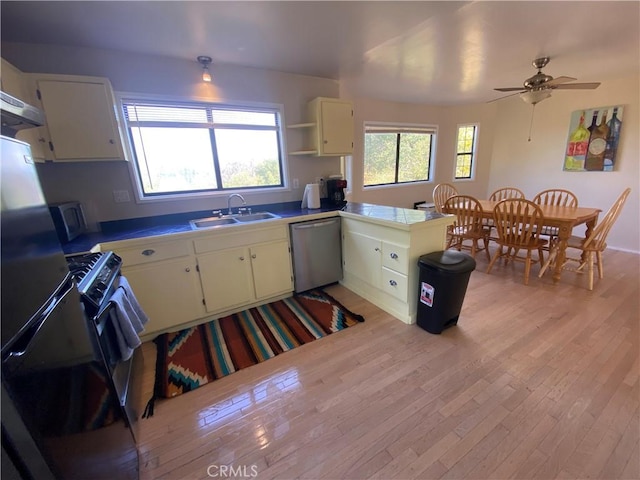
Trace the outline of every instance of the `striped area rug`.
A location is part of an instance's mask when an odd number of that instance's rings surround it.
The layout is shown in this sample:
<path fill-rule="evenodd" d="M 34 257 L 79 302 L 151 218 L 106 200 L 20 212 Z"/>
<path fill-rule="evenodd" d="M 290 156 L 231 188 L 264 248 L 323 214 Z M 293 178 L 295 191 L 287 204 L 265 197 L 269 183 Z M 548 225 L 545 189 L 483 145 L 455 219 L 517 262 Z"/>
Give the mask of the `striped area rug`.
<path fill-rule="evenodd" d="M 304 344 L 364 321 L 363 317 L 351 312 L 332 297 L 322 290 L 312 290 L 289 298 L 253 308 L 190 328 L 175 332 L 163 334 L 155 339 L 158 352 L 156 367 L 156 381 L 154 397 L 170 398 L 190 391 L 214 380 L 263 361 Z M 153 401 L 150 401 L 151 412 L 146 411 L 145 416 L 153 415 Z"/>

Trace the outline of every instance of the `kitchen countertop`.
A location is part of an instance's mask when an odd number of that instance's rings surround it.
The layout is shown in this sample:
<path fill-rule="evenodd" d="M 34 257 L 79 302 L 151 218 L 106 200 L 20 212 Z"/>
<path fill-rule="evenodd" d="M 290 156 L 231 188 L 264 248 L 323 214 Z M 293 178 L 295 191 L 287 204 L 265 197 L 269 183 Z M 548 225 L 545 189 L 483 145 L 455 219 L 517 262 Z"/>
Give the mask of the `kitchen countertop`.
<path fill-rule="evenodd" d="M 213 213 L 209 210 L 202 211 L 101 222 L 101 232 L 90 233 L 82 235 L 70 242 L 63 245 L 64 254 L 76 254 L 90 251 L 96 245 L 102 243 L 194 231 L 188 222 L 194 219 L 210 217 Z M 276 214 L 283 218 L 295 218 L 303 222 L 305 216 L 313 216 L 321 213 L 341 211 L 343 215 L 352 218 L 366 217 L 379 223 L 399 224 L 406 226 L 443 217 L 443 215 L 434 212 L 363 203 L 348 203 L 344 207 L 340 207 L 323 203 L 320 209 L 300 209 L 300 201 L 286 203 L 255 206 L 251 206 L 253 212 L 269 211 Z"/>

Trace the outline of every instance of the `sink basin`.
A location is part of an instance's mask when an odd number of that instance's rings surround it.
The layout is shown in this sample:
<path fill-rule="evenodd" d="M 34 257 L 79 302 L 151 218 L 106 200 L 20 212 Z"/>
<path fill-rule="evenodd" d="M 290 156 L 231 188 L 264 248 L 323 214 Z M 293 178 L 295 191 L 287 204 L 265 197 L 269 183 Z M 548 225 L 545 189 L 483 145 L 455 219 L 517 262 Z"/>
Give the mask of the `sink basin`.
<path fill-rule="evenodd" d="M 250 222 L 271 219 L 280 218 L 280 216 L 273 214 L 269 212 L 256 212 L 258 213 L 247 214 L 234 216 L 235 220 L 239 222 Z"/>
<path fill-rule="evenodd" d="M 232 217 L 209 217 L 211 218 L 206 218 L 194 220 L 191 220 L 190 223 L 193 229 L 208 228 L 219 226 L 229 225 L 239 223 Z"/>
<path fill-rule="evenodd" d="M 240 214 L 229 215 L 221 217 L 211 217 L 193 220 L 189 221 L 192 229 L 198 229 L 218 227 L 258 221 L 280 218 L 278 215 L 268 212 L 256 212 L 256 213 L 240 215 Z"/>

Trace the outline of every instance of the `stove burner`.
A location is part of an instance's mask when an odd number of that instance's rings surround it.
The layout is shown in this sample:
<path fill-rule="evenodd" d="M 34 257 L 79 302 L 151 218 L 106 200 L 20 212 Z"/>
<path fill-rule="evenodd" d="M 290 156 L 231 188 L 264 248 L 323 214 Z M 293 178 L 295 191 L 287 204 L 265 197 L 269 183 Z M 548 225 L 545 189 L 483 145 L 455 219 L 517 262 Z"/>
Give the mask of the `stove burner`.
<path fill-rule="evenodd" d="M 90 315 L 96 315 L 104 306 L 117 286 L 116 281 L 119 274 L 122 261 L 121 258 L 112 252 L 100 252 L 83 255 L 68 257 L 67 259 L 69 268 L 77 284 L 82 299 L 85 305 L 85 308 Z"/>

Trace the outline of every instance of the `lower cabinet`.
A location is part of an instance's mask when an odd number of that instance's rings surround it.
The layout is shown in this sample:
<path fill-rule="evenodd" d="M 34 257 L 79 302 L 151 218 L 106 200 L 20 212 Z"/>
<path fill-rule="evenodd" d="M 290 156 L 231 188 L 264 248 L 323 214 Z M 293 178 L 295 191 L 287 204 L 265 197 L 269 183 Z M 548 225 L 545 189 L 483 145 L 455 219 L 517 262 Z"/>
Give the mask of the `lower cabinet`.
<path fill-rule="evenodd" d="M 156 262 L 129 267 L 123 266 L 123 275 L 128 279 L 135 294 L 142 307 L 149 318 L 149 323 L 145 326 L 144 336 L 201 318 L 206 314 L 202 300 L 202 290 L 195 262 L 191 256 L 180 259 Z"/>
<path fill-rule="evenodd" d="M 289 292 L 293 290 L 290 255 L 288 240 L 278 242 L 253 245 L 249 247 L 227 249 L 197 256 L 197 259 L 207 312 L 213 313 L 227 310 Z"/>
<path fill-rule="evenodd" d="M 139 302 L 150 319 L 141 336 L 146 341 L 158 334 L 196 324 L 200 320 L 236 311 L 289 295 L 293 290 L 293 278 L 287 225 L 278 225 L 267 228 L 246 229 L 241 231 L 204 232 L 198 235 L 159 240 L 150 238 L 100 244 L 101 250 L 112 250 L 123 259 L 123 273 L 129 281 Z"/>
<path fill-rule="evenodd" d="M 452 222 L 447 218 L 438 219 L 411 225 L 399 224 L 398 228 L 380 225 L 374 222 L 342 217 L 344 278 L 341 283 L 359 295 L 406 323 L 415 323 L 416 319 L 419 275 L 418 260 L 421 255 L 445 248 L 446 234 L 446 226 Z"/>

